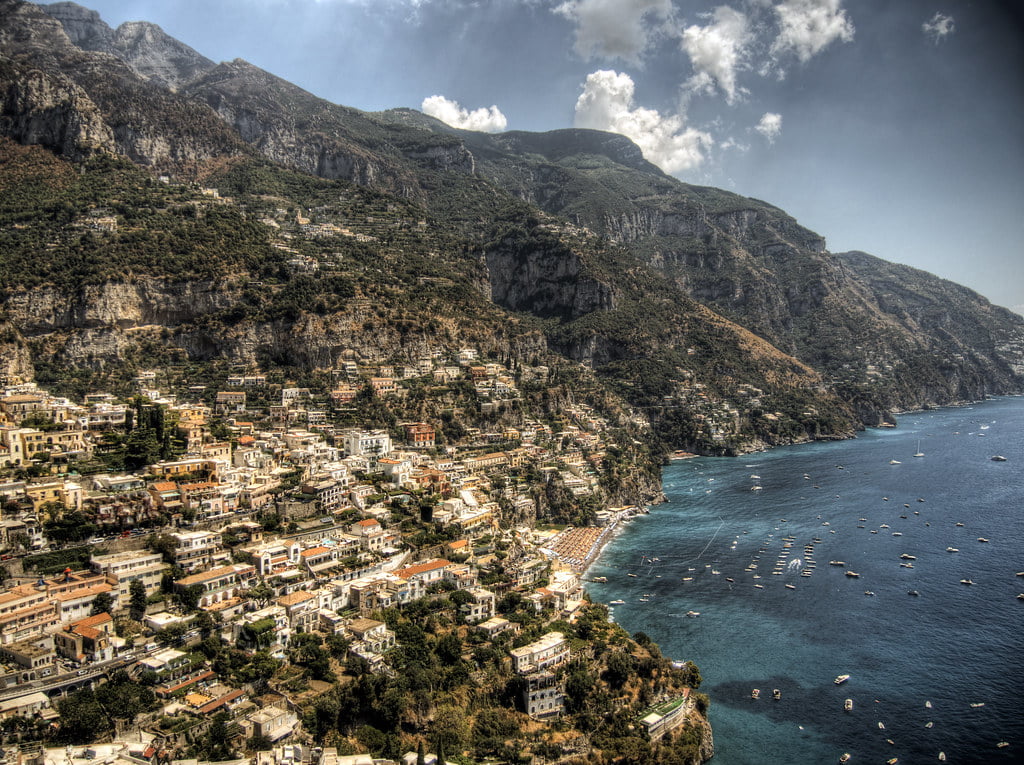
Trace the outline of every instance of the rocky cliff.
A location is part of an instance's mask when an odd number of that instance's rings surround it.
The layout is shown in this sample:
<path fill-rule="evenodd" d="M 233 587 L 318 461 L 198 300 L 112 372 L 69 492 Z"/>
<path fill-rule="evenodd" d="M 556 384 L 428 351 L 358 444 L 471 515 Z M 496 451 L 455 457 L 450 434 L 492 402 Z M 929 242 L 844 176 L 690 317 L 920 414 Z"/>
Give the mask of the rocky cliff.
<path fill-rule="evenodd" d="M 67 2 L 42 8 L 17 0 L 0 0 L 0 133 L 22 144 L 39 144 L 76 163 L 105 152 L 127 158 L 149 171 L 220 186 L 241 197 L 237 224 L 276 209 L 320 207 L 326 220 L 348 225 L 352 213 L 312 199 L 313 178 L 349 183 L 413 204 L 402 214 L 440 233 L 429 245 L 403 246 L 410 233 L 396 228 L 372 233 L 355 261 L 367 282 L 403 273 L 402 299 L 416 294 L 413 282 L 439 263 L 445 279 L 459 284 L 457 301 L 487 295 L 492 317 L 516 315 L 524 322 L 539 321 L 548 347 L 590 366 L 617 392 L 671 420 L 693 390 L 707 390 L 744 430 L 747 404 L 736 396 L 743 385 L 793 403 L 792 419 L 820 418 L 785 432 L 763 432 L 766 442 L 848 431 L 843 408 L 870 424 L 885 419 L 887 410 L 970 399 L 1021 389 L 1024 364 L 1024 320 L 948 283 L 855 254 L 835 256 L 822 239 L 770 204 L 715 189 L 680 183 L 644 160 L 637 146 L 623 137 L 586 129 L 490 135 L 457 130 L 408 109 L 372 114 L 332 104 L 241 60 L 216 64 L 151 25 L 134 21 L 113 30 L 91 11 Z M 289 302 L 287 330 L 252 307 L 255 299 L 271 303 L 290 292 L 276 283 L 259 299 L 239 288 L 206 290 L 205 280 L 130 263 L 131 280 L 66 297 L 45 286 L 33 296 L 11 293 L 16 315 L 32 333 L 84 331 L 63 353 L 87 359 L 89 342 L 97 343 L 96 359 L 124 352 L 123 342 L 109 337 L 137 326 L 214 326 L 231 316 L 252 322 L 218 333 L 192 328 L 202 340 L 176 339 L 200 358 L 294 358 L 316 367 L 330 360 L 332 351 L 314 339 L 290 334 L 303 312 Z M 290 268 L 264 237 L 254 247 L 243 277 L 237 269 L 245 254 L 224 260 L 224 276 L 280 279 Z M 80 254 L 98 243 L 70 232 L 65 228 L 44 233 Z M 185 318 L 174 294 L 180 287 L 204 310 Z M 339 296 L 324 295 L 312 313 L 319 317 L 344 307 Z M 108 292 L 128 318 L 120 325 L 106 323 Z M 198 274 L 210 254 L 174 253 Z M 121 258 L 131 258 L 126 232 L 112 236 Z M 76 210 L 79 218 L 110 203 L 98 198 Z M 375 277 L 367 265 L 389 251 Z M 174 214 L 160 214 L 175 232 Z M 252 340 L 249 326 L 266 341 Z"/>

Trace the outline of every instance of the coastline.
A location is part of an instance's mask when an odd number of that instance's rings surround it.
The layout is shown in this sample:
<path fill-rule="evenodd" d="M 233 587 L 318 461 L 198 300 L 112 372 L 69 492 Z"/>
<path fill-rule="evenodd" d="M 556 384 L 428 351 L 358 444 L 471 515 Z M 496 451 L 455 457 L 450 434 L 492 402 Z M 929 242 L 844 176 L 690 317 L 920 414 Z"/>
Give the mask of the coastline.
<path fill-rule="evenodd" d="M 542 546 L 541 550 L 571 568 L 582 578 L 593 564 L 597 561 L 606 546 L 624 527 L 628 521 L 637 516 L 649 513 L 647 506 L 627 506 L 620 509 L 610 521 L 603 526 L 568 527 Z"/>

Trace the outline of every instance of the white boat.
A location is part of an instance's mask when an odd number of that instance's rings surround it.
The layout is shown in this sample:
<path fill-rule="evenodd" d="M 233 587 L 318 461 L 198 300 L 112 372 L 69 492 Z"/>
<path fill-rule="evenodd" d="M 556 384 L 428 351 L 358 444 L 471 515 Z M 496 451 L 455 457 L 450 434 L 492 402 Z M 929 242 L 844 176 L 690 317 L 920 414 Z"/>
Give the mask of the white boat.
<path fill-rule="evenodd" d="M 830 560 L 829 565 L 833 566 L 837 566 L 841 567 L 846 565 L 844 561 L 838 560 Z"/>
<path fill-rule="evenodd" d="M 959 552 L 958 548 L 951 547 L 947 547 L 946 550 L 947 552 L 956 553 L 954 552 Z"/>
<path fill-rule="evenodd" d="M 979 537 L 977 541 L 980 542 L 985 543 L 989 542 L 989 539 L 983 537 Z"/>
<path fill-rule="evenodd" d="M 772 695 L 774 700 L 780 700 L 781 698 L 781 691 L 778 689 L 773 689 Z"/>
<path fill-rule="evenodd" d="M 610 605 L 622 605 L 626 602 L 625 601 L 621 599 L 617 599 L 609 602 Z"/>
<path fill-rule="evenodd" d="M 900 558 L 904 560 L 916 560 L 916 556 L 911 555 L 906 553 L 900 554 Z"/>
<path fill-rule="evenodd" d="M 758 699 L 760 694 L 760 690 L 757 688 L 753 688 L 751 694 L 751 698 L 754 699 Z"/>
<path fill-rule="evenodd" d="M 972 708 L 977 708 L 985 706 L 985 702 L 974 702 L 976 703 L 971 703 L 970 706 Z"/>
<path fill-rule="evenodd" d="M 924 457 L 924 453 L 921 451 L 920 444 L 920 440 L 918 440 L 917 445 L 917 451 L 913 456 L 913 457 L 920 458 Z"/>
<path fill-rule="evenodd" d="M 990 458 L 993 462 L 994 461 L 1000 462 L 1007 461 L 1007 458 L 1001 455 L 995 455 Z"/>
<path fill-rule="evenodd" d="M 853 703 L 852 699 L 848 698 L 844 700 L 844 710 L 848 712 L 853 710 Z"/>
<path fill-rule="evenodd" d="M 847 577 L 856 578 L 860 577 L 860 574 L 856 572 L 850 570 L 846 570 L 845 574 Z"/>
<path fill-rule="evenodd" d="M 925 705 L 926 708 L 932 708 L 932 705 L 930 701 L 928 700 L 926 700 Z"/>
<path fill-rule="evenodd" d="M 975 583 L 970 579 L 961 579 L 960 582 L 962 584 L 968 585 L 972 585 Z"/>
<path fill-rule="evenodd" d="M 796 589 L 795 585 L 793 585 L 788 583 L 784 585 L 787 589 L 791 589 L 795 590 Z"/>
<path fill-rule="evenodd" d="M 931 721 L 930 721 L 926 723 L 924 727 L 929 729 L 933 727 L 934 723 Z"/>
<path fill-rule="evenodd" d="M 897 465 L 901 464 L 901 462 L 897 460 L 893 459 L 891 459 L 889 463 L 891 465 Z"/>
<path fill-rule="evenodd" d="M 840 756 L 839 761 L 840 763 L 844 763 L 848 762 L 851 758 L 851 756 L 849 753 L 845 753 Z"/>
<path fill-rule="evenodd" d="M 841 674 L 834 679 L 834 684 L 839 685 L 847 681 L 851 676 L 848 674 Z"/>
<path fill-rule="evenodd" d="M 686 616 L 693 618 L 700 616 L 700 612 L 699 612 L 691 610 L 686 613 Z"/>
<path fill-rule="evenodd" d="M 885 726 L 883 722 L 879 721 L 877 724 L 879 729 L 884 730 L 885 728 Z"/>

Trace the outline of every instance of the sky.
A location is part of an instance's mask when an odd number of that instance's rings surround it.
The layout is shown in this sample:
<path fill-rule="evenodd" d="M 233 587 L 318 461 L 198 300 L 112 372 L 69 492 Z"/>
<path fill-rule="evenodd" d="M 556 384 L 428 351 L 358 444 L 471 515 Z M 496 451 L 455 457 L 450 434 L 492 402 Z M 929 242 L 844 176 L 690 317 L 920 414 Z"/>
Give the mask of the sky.
<path fill-rule="evenodd" d="M 575 126 L 615 131 L 633 139 L 652 163 L 685 182 L 716 186 L 775 204 L 824 237 L 831 252 L 858 250 L 925 270 L 975 289 L 993 302 L 1024 314 L 1024 11 L 1012 0 L 672 0 L 81 0 L 113 27 L 130 20 L 148 20 L 216 62 L 242 58 L 329 101 L 370 111 L 409 106 L 467 129 L 541 131 Z"/>

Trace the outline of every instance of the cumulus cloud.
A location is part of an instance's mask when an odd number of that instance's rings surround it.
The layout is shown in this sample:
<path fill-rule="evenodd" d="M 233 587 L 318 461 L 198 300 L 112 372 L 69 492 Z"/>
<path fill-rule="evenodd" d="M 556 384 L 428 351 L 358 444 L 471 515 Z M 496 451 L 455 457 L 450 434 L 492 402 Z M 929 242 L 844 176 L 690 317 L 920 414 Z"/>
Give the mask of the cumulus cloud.
<path fill-rule="evenodd" d="M 770 143 L 774 143 L 775 138 L 781 133 L 782 125 L 782 116 L 777 113 L 768 112 L 763 115 L 754 129 L 766 138 Z"/>
<path fill-rule="evenodd" d="M 645 158 L 669 174 L 695 169 L 704 161 L 707 152 L 713 145 L 712 137 L 706 133 L 687 126 L 682 115 L 662 115 L 656 110 L 634 106 L 635 85 L 630 75 L 609 70 L 599 70 L 588 75 L 582 92 L 577 101 L 575 111 L 575 126 L 610 131 L 627 136 L 639 146 Z"/>
<path fill-rule="evenodd" d="M 843 0 L 785 0 L 774 7 L 780 28 L 779 33 L 771 47 L 771 52 L 775 57 L 792 51 L 803 64 L 835 40 L 846 42 L 853 40 L 854 26 L 841 6 Z"/>
<path fill-rule="evenodd" d="M 692 25 L 683 29 L 681 45 L 691 61 L 695 73 L 687 83 L 687 88 L 696 92 L 713 93 L 716 86 L 725 94 L 727 102 L 734 103 L 743 90 L 737 86 L 737 73 L 744 61 L 745 47 L 752 39 L 747 17 L 742 13 L 727 6 L 720 6 L 710 15 L 713 21 L 705 26 Z"/>
<path fill-rule="evenodd" d="M 505 130 L 507 126 L 507 120 L 504 114 L 494 104 L 488 108 L 482 107 L 471 111 L 461 107 L 459 103 L 440 95 L 434 95 L 424 99 L 421 105 L 421 111 L 428 115 L 436 118 L 453 127 L 469 130 L 487 132 L 499 132 Z"/>
<path fill-rule="evenodd" d="M 657 22 L 668 20 L 672 14 L 672 0 L 566 0 L 552 10 L 576 24 L 575 50 L 583 59 L 603 58 L 612 59 L 617 58 L 637 64 L 641 55 L 648 45 L 657 27 Z"/>
<path fill-rule="evenodd" d="M 955 25 L 953 17 L 937 11 L 932 18 L 922 24 L 922 31 L 937 44 L 943 39 L 955 31 Z"/>

